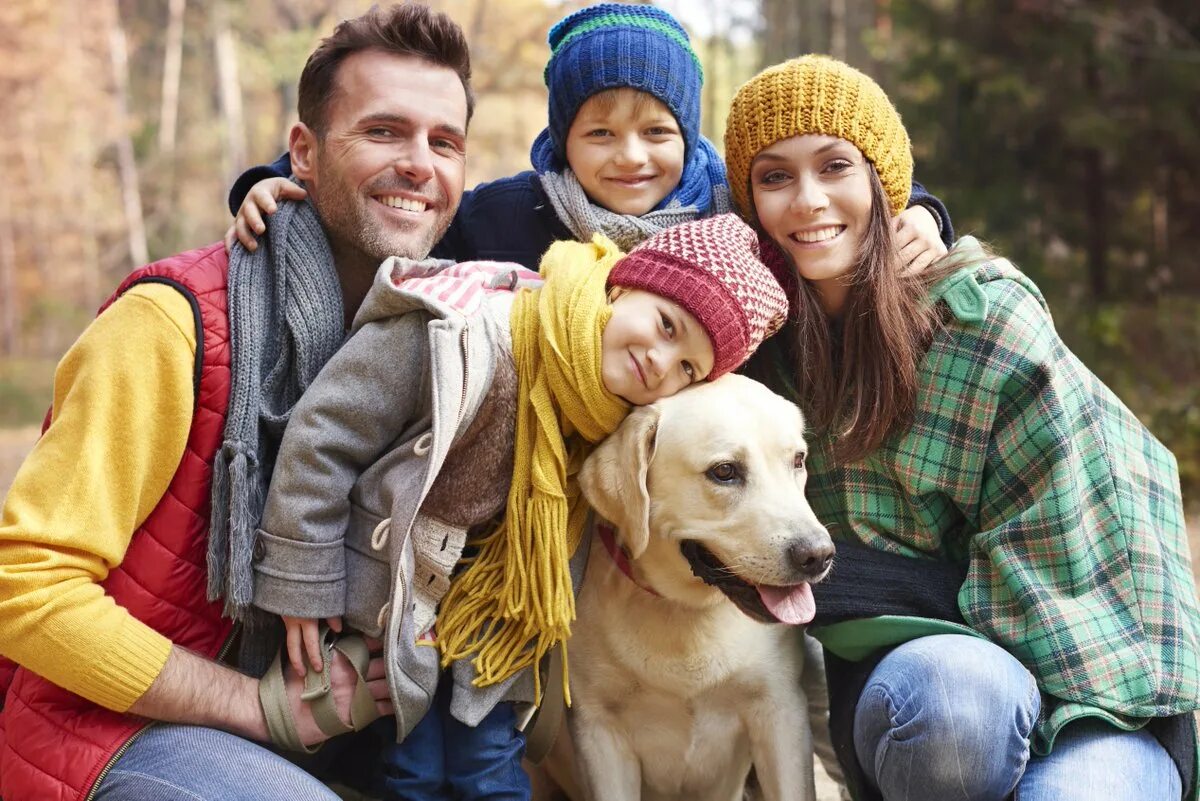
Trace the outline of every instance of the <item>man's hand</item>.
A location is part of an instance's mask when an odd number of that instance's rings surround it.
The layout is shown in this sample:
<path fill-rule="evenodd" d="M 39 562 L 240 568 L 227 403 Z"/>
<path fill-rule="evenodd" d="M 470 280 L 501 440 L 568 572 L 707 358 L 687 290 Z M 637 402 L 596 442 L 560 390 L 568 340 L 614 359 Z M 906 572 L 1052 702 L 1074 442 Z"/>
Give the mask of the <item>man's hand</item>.
<path fill-rule="evenodd" d="M 258 680 L 174 645 L 163 669 L 147 691 L 127 710 L 132 714 L 155 720 L 212 727 L 228 731 L 253 740 L 269 743 L 269 736 L 259 697 Z M 306 746 L 321 742 L 327 738 L 316 725 L 307 702 L 302 701 L 303 677 L 291 669 L 286 660 L 283 666 L 287 694 L 299 735 Z M 330 675 L 335 704 L 343 720 L 349 720 L 349 707 L 357 676 L 346 658 L 335 650 Z M 372 655 L 365 678 L 380 715 L 393 715 L 379 642 L 368 640 Z"/>
<path fill-rule="evenodd" d="M 304 746 L 313 746 L 329 738 L 320 729 L 313 718 L 309 704 L 300 698 L 303 687 L 303 678 L 284 663 L 284 675 L 287 692 L 298 734 Z M 347 724 L 350 720 L 349 710 L 357 677 L 356 673 L 344 655 L 334 649 L 331 656 L 332 662 L 330 674 L 331 690 L 339 716 Z M 381 716 L 394 714 L 385 674 L 385 664 L 381 654 L 381 643 L 368 638 L 367 643 L 373 655 L 368 665 L 365 677 L 369 691 Z"/>

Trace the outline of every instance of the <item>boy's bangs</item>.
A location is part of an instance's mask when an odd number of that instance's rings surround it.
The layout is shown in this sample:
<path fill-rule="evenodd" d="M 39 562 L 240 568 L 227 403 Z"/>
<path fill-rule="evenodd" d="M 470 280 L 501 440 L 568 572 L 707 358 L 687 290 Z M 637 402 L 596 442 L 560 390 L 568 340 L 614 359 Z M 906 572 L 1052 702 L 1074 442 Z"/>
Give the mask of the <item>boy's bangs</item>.
<path fill-rule="evenodd" d="M 595 111 L 603 115 L 608 115 L 616 108 L 622 93 L 632 93 L 634 97 L 632 110 L 635 116 L 641 114 L 646 104 L 651 101 L 658 107 L 665 109 L 670 113 L 670 109 L 660 100 L 647 92 L 629 87 L 615 87 L 602 90 L 591 96 L 587 102 L 593 103 Z"/>

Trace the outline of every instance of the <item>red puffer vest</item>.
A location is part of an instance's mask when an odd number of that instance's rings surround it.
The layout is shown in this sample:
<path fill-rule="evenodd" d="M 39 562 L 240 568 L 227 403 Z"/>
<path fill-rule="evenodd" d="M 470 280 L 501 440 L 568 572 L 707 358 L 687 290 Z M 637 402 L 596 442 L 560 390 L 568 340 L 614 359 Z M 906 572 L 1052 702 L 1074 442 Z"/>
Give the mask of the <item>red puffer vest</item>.
<path fill-rule="evenodd" d="M 165 495 L 134 535 L 122 563 L 101 584 L 116 603 L 176 643 L 210 657 L 216 656 L 229 636 L 232 623 L 221 616 L 221 604 L 206 602 L 206 557 L 212 464 L 222 438 L 230 385 L 230 357 L 226 294 L 228 260 L 221 243 L 145 266 L 131 274 L 101 308 L 101 312 L 135 283 L 158 282 L 177 287 L 190 301 L 195 316 L 197 336 L 194 414 L 185 453 Z M 8 688 L 0 718 L 0 796 L 7 801 L 77 801 L 89 797 L 98 781 L 135 735 L 146 727 L 146 720 L 104 709 L 62 689 L 24 669 L 0 665 L 0 693 Z"/>

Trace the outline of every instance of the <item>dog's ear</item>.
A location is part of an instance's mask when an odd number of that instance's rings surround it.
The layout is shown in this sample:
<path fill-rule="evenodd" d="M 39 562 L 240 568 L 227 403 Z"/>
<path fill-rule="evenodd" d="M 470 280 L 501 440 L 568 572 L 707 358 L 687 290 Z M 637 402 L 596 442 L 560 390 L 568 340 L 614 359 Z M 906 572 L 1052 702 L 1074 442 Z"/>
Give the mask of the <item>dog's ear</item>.
<path fill-rule="evenodd" d="M 596 512 L 619 527 L 625 545 L 635 560 L 648 546 L 650 502 L 647 483 L 649 467 L 653 456 L 660 413 L 654 406 L 636 407 L 617 430 L 600 444 L 586 460 L 580 474 L 580 484 L 585 497 Z"/>

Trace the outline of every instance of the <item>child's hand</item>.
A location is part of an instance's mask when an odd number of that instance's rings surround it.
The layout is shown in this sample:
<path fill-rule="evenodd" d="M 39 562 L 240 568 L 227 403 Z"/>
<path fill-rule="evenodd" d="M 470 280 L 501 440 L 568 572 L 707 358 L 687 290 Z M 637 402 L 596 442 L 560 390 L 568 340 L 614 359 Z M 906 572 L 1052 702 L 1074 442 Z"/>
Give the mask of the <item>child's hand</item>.
<path fill-rule="evenodd" d="M 278 200 L 303 200 L 306 196 L 306 192 L 302 187 L 287 179 L 275 177 L 265 179 L 256 183 L 247 194 L 235 218 L 234 224 L 227 231 L 224 238 L 226 253 L 231 252 L 235 240 L 240 241 L 247 251 L 254 252 L 257 248 L 257 236 L 265 232 L 265 223 L 262 216 L 264 212 L 269 215 L 275 213 Z"/>
<path fill-rule="evenodd" d="M 304 654 L 308 654 L 308 661 L 317 672 L 323 670 L 323 663 L 318 631 L 319 621 L 315 619 L 282 615 L 286 631 L 286 642 L 289 659 L 293 669 L 297 674 L 302 676 L 306 674 Z M 333 631 L 340 633 L 342 629 L 341 617 L 332 617 L 325 620 Z"/>
<path fill-rule="evenodd" d="M 947 248 L 941 238 L 938 222 L 931 211 L 922 205 L 916 205 L 905 210 L 894 219 L 894 227 L 896 243 L 900 253 L 902 272 L 909 275 L 919 273 L 948 252 Z"/>

